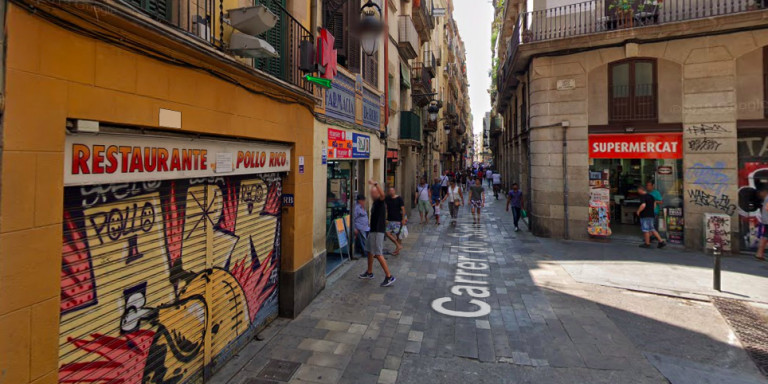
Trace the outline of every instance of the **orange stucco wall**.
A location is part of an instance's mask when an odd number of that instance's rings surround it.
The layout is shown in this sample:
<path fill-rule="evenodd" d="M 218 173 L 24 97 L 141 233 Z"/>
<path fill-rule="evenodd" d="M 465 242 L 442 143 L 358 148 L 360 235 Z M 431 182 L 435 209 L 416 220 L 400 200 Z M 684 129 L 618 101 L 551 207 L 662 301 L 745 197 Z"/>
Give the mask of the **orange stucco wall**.
<path fill-rule="evenodd" d="M 182 112 L 182 132 L 228 135 L 293 144 L 291 172 L 284 185 L 285 193 L 297 193 L 296 206 L 283 214 L 283 258 L 281 268 L 293 272 L 312 259 L 311 241 L 306 241 L 312 230 L 312 162 L 307 162 L 304 175 L 296 173 L 298 155 L 312 160 L 313 118 L 309 110 L 303 105 L 281 103 L 256 95 L 202 72 L 167 64 L 64 30 L 11 4 L 7 17 L 7 43 L 6 96 L 3 135 L 1 200 L 0 205 L 0 340 L 0 383 L 57 383 L 59 305 L 62 243 L 63 177 L 63 156 L 66 118 L 74 118 L 136 126 L 157 127 L 160 107 Z"/>

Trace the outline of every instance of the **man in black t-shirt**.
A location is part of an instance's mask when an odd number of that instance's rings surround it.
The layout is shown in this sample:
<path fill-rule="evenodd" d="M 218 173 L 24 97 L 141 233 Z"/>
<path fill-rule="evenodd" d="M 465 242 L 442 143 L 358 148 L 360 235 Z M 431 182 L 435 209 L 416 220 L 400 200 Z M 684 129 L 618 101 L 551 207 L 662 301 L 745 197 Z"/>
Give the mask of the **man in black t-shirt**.
<path fill-rule="evenodd" d="M 387 229 L 386 236 L 395 244 L 396 248 L 392 253 L 393 256 L 397 256 L 402 249 L 402 245 L 400 241 L 400 236 L 406 223 L 405 207 L 403 198 L 398 195 L 394 187 L 390 187 L 388 196 L 385 198 L 387 209 Z"/>
<path fill-rule="evenodd" d="M 372 180 L 368 183 L 372 185 L 370 193 L 371 193 L 372 204 L 370 220 L 370 231 L 367 240 L 368 260 L 367 271 L 359 275 L 359 279 L 373 279 L 374 275 L 372 271 L 374 257 L 378 260 L 385 274 L 385 279 L 381 284 L 382 288 L 392 286 L 396 279 L 391 274 L 386 261 L 383 256 L 383 250 L 384 238 L 386 230 L 386 211 L 385 194 L 377 182 Z"/>
<path fill-rule="evenodd" d="M 655 236 L 658 241 L 658 248 L 663 248 L 667 244 L 661 237 L 656 229 L 654 224 L 656 199 L 650 194 L 647 191 L 644 187 L 638 187 L 638 192 L 640 196 L 640 200 L 641 204 L 638 209 L 637 214 L 639 216 L 644 239 L 644 243 L 639 246 L 642 248 L 650 248 L 651 235 Z"/>

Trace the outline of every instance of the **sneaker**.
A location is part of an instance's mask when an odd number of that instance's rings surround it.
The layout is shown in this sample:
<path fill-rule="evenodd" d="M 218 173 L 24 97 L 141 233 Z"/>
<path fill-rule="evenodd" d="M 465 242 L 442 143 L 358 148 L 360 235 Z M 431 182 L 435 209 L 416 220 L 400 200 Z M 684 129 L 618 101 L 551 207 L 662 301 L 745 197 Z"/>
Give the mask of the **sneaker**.
<path fill-rule="evenodd" d="M 644 243 L 638 246 L 641 248 L 643 248 L 647 249 L 651 247 L 650 244 L 646 244 Z"/>
<path fill-rule="evenodd" d="M 519 232 L 520 231 L 519 227 L 515 227 L 515 232 Z"/>
<path fill-rule="evenodd" d="M 659 249 L 663 248 L 667 245 L 666 241 L 661 241 L 663 242 L 659 242 L 657 246 Z"/>
<path fill-rule="evenodd" d="M 374 278 L 374 274 L 372 273 L 365 272 L 357 276 L 361 279 L 369 279 L 369 280 Z"/>
<path fill-rule="evenodd" d="M 382 282 L 380 286 L 383 287 L 389 287 L 393 285 L 396 280 L 397 279 L 393 276 L 389 276 L 391 277 L 385 277 L 384 281 Z"/>

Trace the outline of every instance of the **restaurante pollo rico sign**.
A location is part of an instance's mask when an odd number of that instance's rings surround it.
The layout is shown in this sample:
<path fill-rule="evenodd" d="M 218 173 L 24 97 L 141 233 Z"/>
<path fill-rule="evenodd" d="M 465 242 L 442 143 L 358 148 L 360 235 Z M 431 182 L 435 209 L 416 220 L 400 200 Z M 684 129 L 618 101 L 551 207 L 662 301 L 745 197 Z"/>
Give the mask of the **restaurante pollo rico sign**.
<path fill-rule="evenodd" d="M 681 159 L 683 154 L 682 133 L 659 133 L 657 134 L 595 134 L 589 135 L 589 154 L 590 158 L 618 159 Z"/>
<path fill-rule="evenodd" d="M 65 157 L 65 185 L 105 184 L 190 178 L 198 178 L 280 172 L 290 171 L 290 147 L 276 144 L 239 142 L 140 135 L 104 134 L 72 134 L 66 136 Z"/>

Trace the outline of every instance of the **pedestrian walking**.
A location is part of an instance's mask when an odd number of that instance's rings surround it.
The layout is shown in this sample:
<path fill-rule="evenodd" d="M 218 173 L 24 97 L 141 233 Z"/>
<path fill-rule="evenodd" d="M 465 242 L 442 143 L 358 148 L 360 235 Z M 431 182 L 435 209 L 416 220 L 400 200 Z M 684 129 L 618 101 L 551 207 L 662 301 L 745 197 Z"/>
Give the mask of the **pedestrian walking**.
<path fill-rule="evenodd" d="M 515 232 L 519 232 L 519 221 L 522 215 L 523 205 L 523 193 L 519 190 L 519 186 L 517 183 L 513 183 L 507 197 L 506 211 L 508 212 L 512 209 Z"/>
<path fill-rule="evenodd" d="M 481 184 L 480 180 L 476 180 L 475 186 L 470 187 L 470 203 L 471 211 L 473 218 L 473 222 L 477 224 L 480 223 L 481 212 L 481 208 L 483 208 L 485 203 L 485 189 Z"/>
<path fill-rule="evenodd" d="M 428 223 L 428 213 L 430 208 L 431 202 L 431 191 L 430 186 L 426 183 L 426 178 L 422 178 L 419 185 L 417 187 L 417 191 L 415 195 L 414 202 L 418 209 L 420 216 L 420 224 L 424 224 Z"/>
<path fill-rule="evenodd" d="M 658 230 L 658 221 L 659 215 L 663 202 L 662 194 L 656 189 L 654 184 L 651 180 L 646 183 L 646 191 L 655 199 L 654 206 L 654 229 Z M 652 237 L 652 241 L 654 240 Z"/>
<path fill-rule="evenodd" d="M 637 189 L 640 196 L 641 204 L 636 212 L 640 219 L 641 227 L 644 239 L 644 243 L 639 246 L 642 248 L 650 248 L 651 236 L 655 237 L 659 241 L 658 248 L 663 248 L 667 243 L 663 240 L 654 226 L 654 209 L 656 202 L 655 198 L 647 192 L 646 187 L 638 187 Z"/>
<path fill-rule="evenodd" d="M 436 222 L 436 226 L 440 224 L 440 202 L 442 195 L 441 196 L 442 187 L 439 178 L 435 178 L 431 187 L 431 204 L 433 208 L 433 216 Z"/>
<path fill-rule="evenodd" d="M 491 188 L 492 186 L 493 175 L 493 171 L 489 168 L 485 173 L 485 177 L 488 183 L 488 187 Z"/>
<path fill-rule="evenodd" d="M 405 226 L 407 221 L 404 202 L 403 198 L 398 195 L 394 187 L 390 187 L 388 196 L 385 199 L 387 210 L 387 228 L 386 237 L 392 241 L 395 244 L 396 248 L 392 253 L 393 256 L 398 256 L 402 248 L 401 240 L 407 235 L 407 230 Z"/>
<path fill-rule="evenodd" d="M 766 247 L 768 244 L 768 188 L 765 187 L 758 191 L 758 198 L 763 201 L 760 210 L 760 222 L 757 233 L 758 239 L 758 249 L 755 258 L 761 261 L 766 261 L 765 254 Z"/>
<path fill-rule="evenodd" d="M 449 184 L 448 192 L 445 197 L 444 196 L 441 202 L 448 200 L 449 209 L 452 223 L 456 222 L 458 215 L 459 208 L 464 205 L 464 199 L 463 194 L 460 187 L 456 185 L 455 179 L 452 179 Z"/>
<path fill-rule="evenodd" d="M 499 193 L 501 189 L 501 176 L 498 172 L 494 172 L 492 176 L 493 190 L 496 201 L 499 197 Z"/>
<path fill-rule="evenodd" d="M 444 197 L 448 192 L 449 180 L 450 179 L 448 175 L 450 171 L 446 170 L 445 170 L 443 175 L 440 177 L 441 189 L 441 193 L 440 198 Z"/>
<path fill-rule="evenodd" d="M 367 211 L 365 207 L 365 195 L 359 194 L 357 198 L 353 213 L 353 218 L 355 241 L 355 247 L 362 257 L 367 256 L 367 241 L 368 233 L 370 230 L 369 219 Z M 360 258 L 356 256 L 357 252 L 353 252 L 352 259 L 356 260 Z"/>
<path fill-rule="evenodd" d="M 388 287 L 393 285 L 396 279 L 390 272 L 386 261 L 383 255 L 383 250 L 384 238 L 386 230 L 386 210 L 385 195 L 378 183 L 372 180 L 368 182 L 371 186 L 371 194 L 372 204 L 370 222 L 370 232 L 367 240 L 368 260 L 366 272 L 359 275 L 359 279 L 374 279 L 373 269 L 373 259 L 376 258 L 379 262 L 385 274 L 385 278 L 381 285 L 383 287 Z"/>

